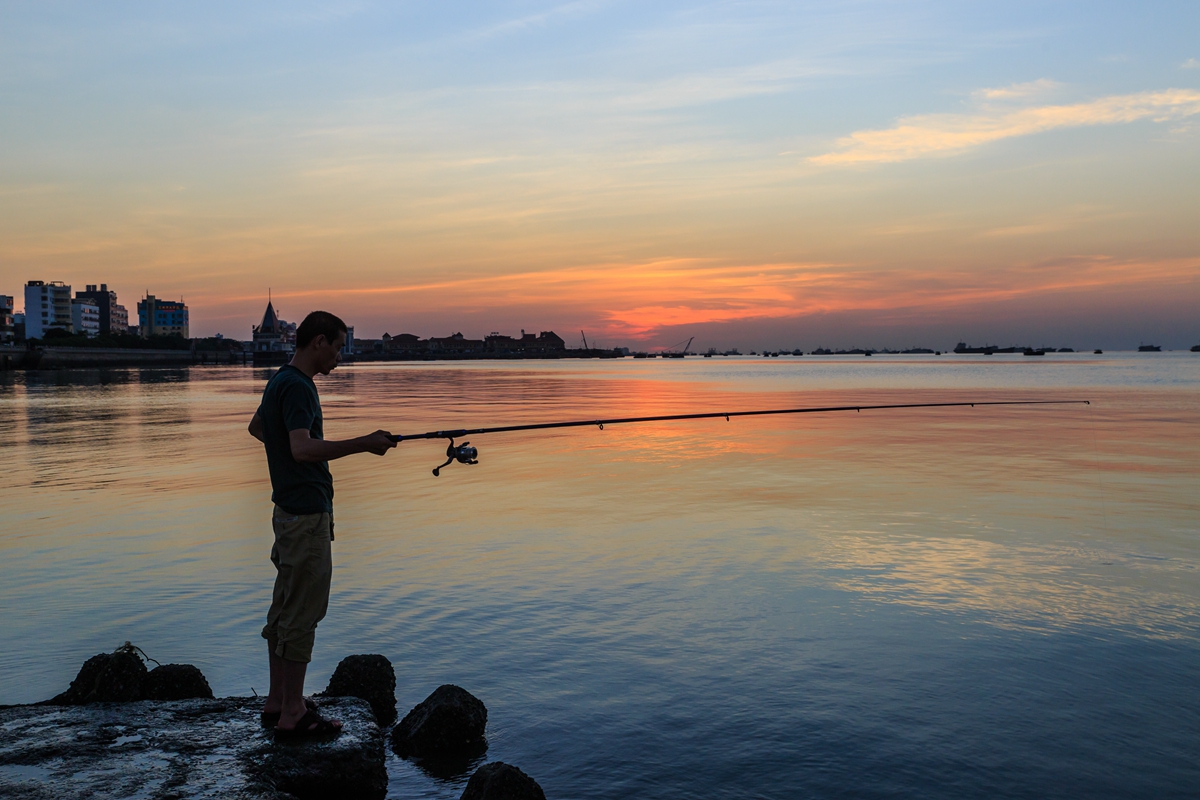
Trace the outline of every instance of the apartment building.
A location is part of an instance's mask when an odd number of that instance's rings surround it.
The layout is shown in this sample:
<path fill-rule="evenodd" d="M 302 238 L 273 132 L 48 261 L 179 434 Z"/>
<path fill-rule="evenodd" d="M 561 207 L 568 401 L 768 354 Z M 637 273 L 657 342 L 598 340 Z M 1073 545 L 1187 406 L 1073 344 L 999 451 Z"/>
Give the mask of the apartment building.
<path fill-rule="evenodd" d="M 123 334 L 128 332 L 129 322 L 127 309 L 117 302 L 117 293 L 108 289 L 107 284 L 93 285 L 88 284 L 85 291 L 76 292 L 76 300 L 93 300 L 99 308 L 99 317 L 100 333 L 106 333 Z"/>
<path fill-rule="evenodd" d="M 44 338 L 46 331 L 56 328 L 70 332 L 74 331 L 72 316 L 71 287 L 60 281 L 45 282 L 38 280 L 27 281 L 24 291 L 25 304 L 26 338 Z"/>
<path fill-rule="evenodd" d="M 100 308 L 94 300 L 88 299 L 74 299 L 71 305 L 73 331 L 77 334 L 81 333 L 91 337 L 99 335 L 101 328 L 101 321 Z"/>
<path fill-rule="evenodd" d="M 188 306 L 182 301 L 171 301 L 159 299 L 150 294 L 137 303 L 140 333 L 143 338 L 165 335 L 176 335 L 189 338 Z"/>

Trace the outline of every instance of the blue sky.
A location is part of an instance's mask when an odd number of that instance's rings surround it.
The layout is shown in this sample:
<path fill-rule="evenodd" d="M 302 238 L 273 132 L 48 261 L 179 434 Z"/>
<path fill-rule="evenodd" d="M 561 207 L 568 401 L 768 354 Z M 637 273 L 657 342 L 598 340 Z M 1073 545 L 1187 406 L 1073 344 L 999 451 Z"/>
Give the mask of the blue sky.
<path fill-rule="evenodd" d="M 1194 337 L 1200 252 L 1195 223 L 1200 142 L 1200 5 L 1179 3 L 531 3 L 7 4 L 0 12 L 0 235 L 0 292 L 13 293 L 29 277 L 116 285 L 129 306 L 142 290 L 189 298 L 195 331 L 244 336 L 269 286 L 290 319 L 317 305 L 339 308 L 365 333 L 587 327 L 615 341 L 675 341 L 693 333 L 713 346 L 901 344 L 961 335 L 1025 341 L 1039 336 L 1119 345 L 1164 336 L 1180 347 Z"/>

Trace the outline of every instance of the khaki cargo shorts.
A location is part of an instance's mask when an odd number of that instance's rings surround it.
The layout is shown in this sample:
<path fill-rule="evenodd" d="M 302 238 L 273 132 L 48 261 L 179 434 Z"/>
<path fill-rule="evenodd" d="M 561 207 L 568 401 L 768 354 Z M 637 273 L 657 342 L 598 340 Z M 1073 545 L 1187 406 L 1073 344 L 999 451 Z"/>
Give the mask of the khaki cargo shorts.
<path fill-rule="evenodd" d="M 276 505 L 272 520 L 275 538 L 270 557 L 277 570 L 271 605 L 262 635 L 268 642 L 273 653 L 287 660 L 307 663 L 311 661 L 317 623 L 327 614 L 332 570 L 331 545 L 333 538 L 333 516 L 327 513 L 294 515 Z"/>

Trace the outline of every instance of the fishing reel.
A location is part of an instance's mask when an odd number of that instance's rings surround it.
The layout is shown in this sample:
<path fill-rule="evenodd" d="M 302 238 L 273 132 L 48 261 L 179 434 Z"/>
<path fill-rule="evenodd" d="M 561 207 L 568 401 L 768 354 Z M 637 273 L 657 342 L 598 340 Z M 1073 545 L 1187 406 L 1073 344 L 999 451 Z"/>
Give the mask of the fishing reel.
<path fill-rule="evenodd" d="M 464 442 L 459 445 L 455 445 L 452 437 L 446 451 L 447 460 L 432 471 L 435 477 L 440 475 L 440 470 L 445 467 L 456 461 L 463 464 L 478 464 L 477 456 L 478 454 L 476 447 L 470 446 L 469 442 Z"/>

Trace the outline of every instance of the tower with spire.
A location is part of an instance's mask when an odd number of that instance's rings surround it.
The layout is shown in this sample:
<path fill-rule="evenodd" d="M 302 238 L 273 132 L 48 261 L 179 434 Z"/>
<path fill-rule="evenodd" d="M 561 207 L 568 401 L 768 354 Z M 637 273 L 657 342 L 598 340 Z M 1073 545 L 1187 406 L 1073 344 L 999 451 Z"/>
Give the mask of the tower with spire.
<path fill-rule="evenodd" d="M 280 362 L 285 363 L 294 351 L 296 324 L 288 322 L 279 317 L 270 298 L 269 299 L 260 325 L 252 327 L 253 349 L 256 363 Z"/>

